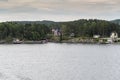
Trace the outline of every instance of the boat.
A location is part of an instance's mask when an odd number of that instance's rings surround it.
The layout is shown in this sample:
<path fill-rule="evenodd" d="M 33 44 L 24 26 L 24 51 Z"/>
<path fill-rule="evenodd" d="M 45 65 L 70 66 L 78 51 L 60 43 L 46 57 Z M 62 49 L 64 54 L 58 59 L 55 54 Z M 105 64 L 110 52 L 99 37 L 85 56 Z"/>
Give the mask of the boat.
<path fill-rule="evenodd" d="M 13 44 L 22 44 L 24 42 L 19 40 L 20 39 L 14 39 L 13 42 Z"/>

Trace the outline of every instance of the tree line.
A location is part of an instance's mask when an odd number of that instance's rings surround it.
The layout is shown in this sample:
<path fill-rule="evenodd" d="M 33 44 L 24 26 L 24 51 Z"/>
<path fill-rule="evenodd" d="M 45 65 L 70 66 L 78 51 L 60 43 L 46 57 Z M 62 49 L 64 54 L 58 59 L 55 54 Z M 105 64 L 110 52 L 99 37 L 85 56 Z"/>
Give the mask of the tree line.
<path fill-rule="evenodd" d="M 54 22 L 48 25 L 48 23 L 46 26 L 46 23 L 42 24 L 41 22 L 41 24 L 33 23 L 34 22 L 30 23 L 27 23 L 23 24 L 16 22 L 6 22 L 0 23 L 0 40 L 4 40 L 10 38 L 18 38 L 22 40 L 38 40 L 45 39 L 53 37 L 52 33 L 52 29 L 55 28 L 55 29 L 57 28 L 61 29 L 62 36 L 69 37 L 71 33 L 74 33 L 75 35 L 75 37 L 92 37 L 94 35 L 101 35 L 103 37 L 109 37 L 111 32 L 115 31 L 116 32 L 120 35 L 120 25 L 112 23 L 108 21 L 102 20 L 92 19 L 86 20 L 88 19 L 83 19 L 79 20 L 66 22 Z"/>
<path fill-rule="evenodd" d="M 82 19 L 80 20 L 68 22 L 65 22 L 61 23 L 61 26 L 64 33 L 64 35 L 69 36 L 71 32 L 72 33 L 75 33 L 75 36 L 78 37 L 82 36 L 83 37 L 93 37 L 93 35 L 100 35 L 102 37 L 109 37 L 111 33 L 115 31 L 116 32 L 119 34 L 120 34 L 120 25 L 112 23 L 108 21 L 102 20 L 92 19 L 86 20 L 88 19 Z"/>
<path fill-rule="evenodd" d="M 7 39 L 8 38 L 18 38 L 22 40 L 39 40 L 43 39 L 47 37 L 47 33 L 51 32 L 50 31 L 50 29 L 48 28 L 49 27 L 43 24 L 22 24 L 11 22 L 6 22 L 4 23 L 0 23 L 0 39 L 3 40 Z"/>

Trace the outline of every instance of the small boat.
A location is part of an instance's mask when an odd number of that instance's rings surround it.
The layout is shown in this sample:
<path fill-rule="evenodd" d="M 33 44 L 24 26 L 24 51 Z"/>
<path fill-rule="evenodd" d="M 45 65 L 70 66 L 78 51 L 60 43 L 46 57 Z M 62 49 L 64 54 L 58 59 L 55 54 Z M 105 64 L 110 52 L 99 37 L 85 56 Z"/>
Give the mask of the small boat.
<path fill-rule="evenodd" d="M 19 40 L 20 39 L 14 39 L 13 42 L 13 44 L 22 44 L 24 42 Z"/>

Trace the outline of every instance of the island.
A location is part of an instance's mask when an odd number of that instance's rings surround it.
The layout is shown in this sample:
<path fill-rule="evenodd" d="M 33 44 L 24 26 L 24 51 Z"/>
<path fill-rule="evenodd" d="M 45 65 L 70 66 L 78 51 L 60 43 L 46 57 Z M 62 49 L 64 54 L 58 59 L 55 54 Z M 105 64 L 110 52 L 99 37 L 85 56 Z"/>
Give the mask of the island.
<path fill-rule="evenodd" d="M 115 43 L 119 43 L 120 41 L 119 34 L 120 36 L 120 24 L 115 21 L 117 20 L 108 21 L 104 20 L 92 19 L 81 19 L 79 20 L 63 22 L 45 21 L 14 21 L 4 22 L 0 23 L 0 43 L 3 44 L 38 44 L 50 42 L 63 43 L 98 43 L 102 44 Z"/>

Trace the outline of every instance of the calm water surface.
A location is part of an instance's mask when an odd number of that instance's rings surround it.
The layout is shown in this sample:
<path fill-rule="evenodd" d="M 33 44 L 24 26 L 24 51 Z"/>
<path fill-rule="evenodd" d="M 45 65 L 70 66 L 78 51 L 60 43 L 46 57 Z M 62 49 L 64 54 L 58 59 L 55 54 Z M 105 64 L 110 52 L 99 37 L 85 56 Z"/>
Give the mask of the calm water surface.
<path fill-rule="evenodd" d="M 80 44 L 61 44 L 49 43 L 47 44 L 25 45 L 0 45 L 0 80 L 120 80 L 120 45 L 100 45 Z"/>

